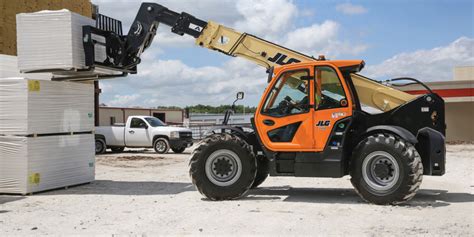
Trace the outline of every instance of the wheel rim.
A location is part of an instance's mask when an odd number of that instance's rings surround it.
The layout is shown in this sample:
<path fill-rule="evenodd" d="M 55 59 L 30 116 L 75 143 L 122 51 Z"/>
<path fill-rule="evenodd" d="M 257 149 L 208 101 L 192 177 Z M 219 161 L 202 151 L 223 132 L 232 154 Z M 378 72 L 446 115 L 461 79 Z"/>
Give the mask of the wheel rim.
<path fill-rule="evenodd" d="M 375 191 L 384 192 L 389 190 L 395 186 L 398 180 L 400 175 L 400 171 L 399 166 L 395 158 L 390 154 L 384 151 L 377 151 L 371 153 L 367 155 L 363 162 L 362 167 L 362 173 L 364 181 Z"/>
<path fill-rule="evenodd" d="M 102 152 L 103 148 L 103 146 L 102 142 L 98 141 L 96 141 L 95 144 L 95 152 L 98 153 Z"/>
<path fill-rule="evenodd" d="M 240 159 L 236 153 L 232 151 L 226 149 L 222 149 L 214 152 L 210 155 L 206 161 L 205 168 L 207 178 L 214 184 L 220 186 L 229 186 L 235 183 L 240 177 L 242 172 Z"/>
<path fill-rule="evenodd" d="M 157 141 L 155 145 L 156 150 L 159 152 L 163 152 L 165 151 L 167 146 L 165 142 L 160 140 L 161 141 Z"/>

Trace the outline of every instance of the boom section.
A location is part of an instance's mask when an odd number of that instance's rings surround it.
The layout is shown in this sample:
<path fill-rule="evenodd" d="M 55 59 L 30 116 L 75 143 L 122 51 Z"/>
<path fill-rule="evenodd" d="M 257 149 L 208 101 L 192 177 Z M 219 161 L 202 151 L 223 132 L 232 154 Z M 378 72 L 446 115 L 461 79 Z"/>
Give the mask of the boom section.
<path fill-rule="evenodd" d="M 275 66 L 308 61 L 313 61 L 317 59 L 265 40 L 250 34 L 238 32 L 230 28 L 211 21 L 209 21 L 205 29 L 201 32 L 200 36 L 196 39 L 196 44 L 209 49 L 218 51 L 231 56 L 242 57 L 254 62 L 259 65 L 268 68 Z"/>

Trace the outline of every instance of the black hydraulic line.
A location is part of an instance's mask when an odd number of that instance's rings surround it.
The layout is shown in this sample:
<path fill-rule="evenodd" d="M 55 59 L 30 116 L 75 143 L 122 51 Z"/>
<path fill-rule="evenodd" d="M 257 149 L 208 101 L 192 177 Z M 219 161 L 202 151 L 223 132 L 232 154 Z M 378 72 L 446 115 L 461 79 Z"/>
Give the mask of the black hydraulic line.
<path fill-rule="evenodd" d="M 390 83 L 388 82 L 398 81 L 409 80 L 407 81 L 412 81 L 415 83 L 399 84 L 394 85 L 396 86 L 405 86 L 409 85 L 418 84 L 422 86 L 432 94 L 434 93 L 426 84 L 414 78 L 406 77 L 401 77 L 399 78 L 395 78 L 384 81 L 385 82 Z"/>
<path fill-rule="evenodd" d="M 391 83 L 392 86 L 401 87 L 403 87 L 411 85 L 418 85 L 418 83 L 412 82 L 411 83 L 399 84 L 395 84 Z"/>

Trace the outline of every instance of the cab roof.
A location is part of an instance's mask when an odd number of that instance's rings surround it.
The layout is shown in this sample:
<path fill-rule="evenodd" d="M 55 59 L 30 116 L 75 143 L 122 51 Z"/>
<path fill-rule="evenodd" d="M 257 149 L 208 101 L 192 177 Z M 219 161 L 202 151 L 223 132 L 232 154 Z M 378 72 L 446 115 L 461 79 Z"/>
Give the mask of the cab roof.
<path fill-rule="evenodd" d="M 312 61 L 309 61 L 297 63 L 289 64 L 281 66 L 275 67 L 275 72 L 278 72 L 284 69 L 298 68 L 304 66 L 310 66 L 327 65 L 331 65 L 338 68 L 342 71 L 348 71 L 351 73 L 355 73 L 359 72 L 364 68 L 365 64 L 366 63 L 362 60 L 316 60 Z"/>

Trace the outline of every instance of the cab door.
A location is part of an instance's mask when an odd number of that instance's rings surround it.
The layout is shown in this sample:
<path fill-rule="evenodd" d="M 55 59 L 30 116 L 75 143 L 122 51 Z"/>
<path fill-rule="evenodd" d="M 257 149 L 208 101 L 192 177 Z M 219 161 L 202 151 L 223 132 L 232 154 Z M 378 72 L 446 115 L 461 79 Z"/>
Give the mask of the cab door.
<path fill-rule="evenodd" d="M 313 72 L 313 68 L 309 66 L 295 69 L 289 69 L 278 74 L 276 79 L 269 85 L 256 113 L 255 118 L 255 127 L 265 147 L 273 151 L 310 151 L 314 150 L 315 144 L 313 133 L 314 120 L 313 115 L 315 111 L 312 108 L 313 94 L 311 89 L 314 83 L 311 79 Z"/>
<path fill-rule="evenodd" d="M 125 142 L 126 146 L 135 147 L 146 147 L 151 146 L 152 142 L 148 132 L 149 125 L 141 118 L 132 118 L 130 125 L 126 127 L 125 132 Z"/>
<path fill-rule="evenodd" d="M 339 132 L 335 132 L 334 126 L 337 124 L 339 126 L 338 130 L 345 131 L 345 127 L 349 123 L 343 122 L 347 118 L 352 116 L 352 100 L 348 87 L 339 71 L 335 68 L 329 65 L 323 65 L 314 67 L 315 78 L 314 101 L 314 125 L 315 151 L 323 151 L 328 145 L 333 149 L 340 149 L 342 146 L 342 137 L 346 134 Z M 331 137 L 330 141 L 327 140 Z"/>

